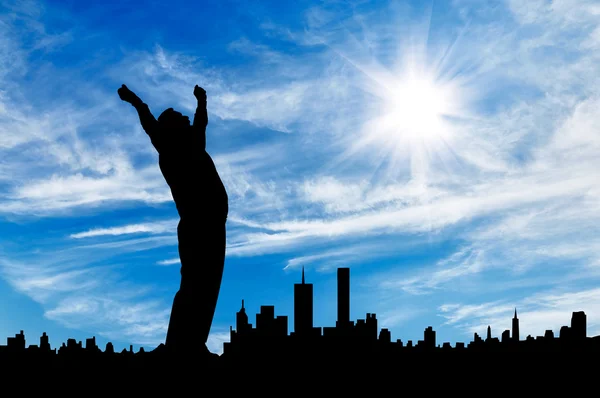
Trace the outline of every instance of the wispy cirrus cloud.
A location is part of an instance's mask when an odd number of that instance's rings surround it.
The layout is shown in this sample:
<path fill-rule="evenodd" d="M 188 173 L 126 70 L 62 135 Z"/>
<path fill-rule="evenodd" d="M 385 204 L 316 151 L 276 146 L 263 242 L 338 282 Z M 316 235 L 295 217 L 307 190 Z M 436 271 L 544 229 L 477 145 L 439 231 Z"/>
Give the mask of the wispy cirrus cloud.
<path fill-rule="evenodd" d="M 589 289 L 578 291 L 566 291 L 563 287 L 555 290 L 541 292 L 515 302 L 499 301 L 465 305 L 457 304 L 445 304 L 439 307 L 439 314 L 446 319 L 446 324 L 457 326 L 467 334 L 478 333 L 481 337 L 489 324 L 495 336 L 499 336 L 505 329 L 511 329 L 511 321 L 516 308 L 519 320 L 521 339 L 525 339 L 527 335 L 538 336 L 543 335 L 546 330 L 552 330 L 557 337 L 562 326 L 570 326 L 572 312 L 585 310 L 587 317 L 588 336 L 597 335 L 600 331 L 600 321 L 598 314 L 599 293 L 598 289 Z"/>
<path fill-rule="evenodd" d="M 165 301 L 153 295 L 151 287 L 132 284 L 118 279 L 112 266 L 92 265 L 81 260 L 77 261 L 68 260 L 68 266 L 62 265 L 60 258 L 52 262 L 44 260 L 45 256 L 29 256 L 29 260 L 21 261 L 8 260 L 11 256 L 3 253 L 0 263 L 0 269 L 4 278 L 19 292 L 27 295 L 43 306 L 45 317 L 69 328 L 95 330 L 103 337 L 145 345 L 157 345 L 162 341 L 167 325 L 170 308 Z"/>
<path fill-rule="evenodd" d="M 318 271 L 327 271 L 341 267 L 347 267 L 360 264 L 362 262 L 372 259 L 380 259 L 392 256 L 397 252 L 398 248 L 393 242 L 386 241 L 384 242 L 372 242 L 364 244 L 358 243 L 347 245 L 341 247 L 319 251 L 318 254 L 299 256 L 288 259 L 284 270 L 294 270 L 309 265 L 312 267 L 316 267 Z"/>
<path fill-rule="evenodd" d="M 82 232 L 71 234 L 70 237 L 77 239 L 109 235 L 110 236 L 115 236 L 140 233 L 160 234 L 167 232 L 171 233 L 176 232 L 177 220 L 170 220 L 162 222 L 145 223 L 137 224 L 132 224 L 119 227 L 103 228 L 97 228 Z"/>

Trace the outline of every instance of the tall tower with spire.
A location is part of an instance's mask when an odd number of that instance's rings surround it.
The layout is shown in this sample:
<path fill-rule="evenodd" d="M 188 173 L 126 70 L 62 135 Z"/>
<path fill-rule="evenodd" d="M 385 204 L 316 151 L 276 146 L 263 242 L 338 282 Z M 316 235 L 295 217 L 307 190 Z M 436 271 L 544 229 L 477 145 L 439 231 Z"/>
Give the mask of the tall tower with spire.
<path fill-rule="evenodd" d="M 512 320 L 512 340 L 517 343 L 520 339 L 519 332 L 519 320 L 517 317 L 517 311 L 515 307 L 515 309 L 514 316 Z"/>
<path fill-rule="evenodd" d="M 491 341 L 492 338 L 491 333 L 491 327 L 492 326 L 488 325 L 487 330 L 487 334 L 486 339 L 487 341 Z"/>
<path fill-rule="evenodd" d="M 240 334 L 244 334 L 251 326 L 248 321 L 248 317 L 246 312 L 245 310 L 244 301 L 242 298 L 242 304 L 241 308 L 236 314 L 236 331 Z"/>
<path fill-rule="evenodd" d="M 298 335 L 310 335 L 313 328 L 313 285 L 305 283 L 305 276 L 304 267 L 302 267 L 302 271 L 301 284 L 294 284 L 294 333 Z"/>

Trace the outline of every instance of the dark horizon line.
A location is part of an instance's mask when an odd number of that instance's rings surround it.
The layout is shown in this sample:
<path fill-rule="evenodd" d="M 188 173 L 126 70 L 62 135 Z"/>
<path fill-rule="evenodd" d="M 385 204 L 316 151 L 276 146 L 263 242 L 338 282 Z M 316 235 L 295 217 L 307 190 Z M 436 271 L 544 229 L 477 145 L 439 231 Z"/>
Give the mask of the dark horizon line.
<path fill-rule="evenodd" d="M 0 354 L 7 349 L 14 348 L 17 344 L 21 350 L 33 350 L 47 351 L 56 353 L 62 349 L 80 349 L 84 351 L 93 351 L 107 353 L 133 353 L 133 344 L 130 344 L 129 350 L 125 349 L 119 352 L 107 347 L 114 347 L 113 343 L 109 341 L 106 345 L 107 349 L 103 351 L 96 345 L 96 335 L 85 339 L 86 344 L 84 348 L 83 341 L 72 338 L 68 338 L 66 342 L 62 342 L 60 347 L 51 348 L 48 342 L 49 337 L 45 331 L 40 338 L 40 344 L 31 344 L 25 348 L 26 341 L 24 331 L 20 330 L 14 337 L 7 337 L 7 345 L 0 345 Z M 488 325 L 488 336 L 484 339 L 479 337 L 478 333 L 474 333 L 474 339 L 468 342 L 468 345 L 464 345 L 464 342 L 456 342 L 454 347 L 449 346 L 449 341 L 431 348 L 456 348 L 462 345 L 466 348 L 473 343 L 479 343 L 483 342 L 488 343 L 523 343 L 542 340 L 548 341 L 555 340 L 581 340 L 567 332 L 564 336 L 562 332 L 557 338 L 551 329 L 547 329 L 544 336 L 536 336 L 534 339 L 530 334 L 524 339 L 515 340 L 511 337 L 507 339 L 500 340 L 496 337 L 491 337 L 491 329 Z M 600 341 L 600 335 L 592 336 L 580 336 L 585 340 L 596 340 Z M 394 344 L 402 341 L 399 338 L 396 342 L 388 340 L 381 339 L 381 332 L 376 340 Z M 304 337 L 296 334 L 293 332 L 284 337 L 295 337 L 301 341 Z M 410 344 L 413 340 L 407 340 L 408 345 L 404 348 L 416 348 L 419 346 Z M 425 333 L 436 333 L 430 325 L 425 329 Z M 574 329 L 566 325 L 561 327 L 561 332 Z M 137 353 L 146 353 L 152 351 L 147 351 L 140 344 L 140 348 Z M 585 316 L 585 311 L 574 311 L 573 314 L 582 314 Z M 320 335 L 315 337 L 327 338 L 327 336 Z M 423 339 L 418 341 L 423 344 Z M 385 332 L 388 328 L 382 328 Z M 165 345 L 161 343 L 157 347 Z M 272 306 L 260 306 L 263 307 L 274 307 Z M 374 316 L 374 312 L 369 314 Z M 315 329 L 321 329 L 320 326 Z"/>

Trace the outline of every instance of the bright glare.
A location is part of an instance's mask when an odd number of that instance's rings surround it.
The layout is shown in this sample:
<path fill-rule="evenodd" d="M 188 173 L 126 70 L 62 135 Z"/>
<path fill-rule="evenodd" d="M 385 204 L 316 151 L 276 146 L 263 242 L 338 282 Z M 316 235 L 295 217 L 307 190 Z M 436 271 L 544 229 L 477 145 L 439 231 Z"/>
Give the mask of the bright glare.
<path fill-rule="evenodd" d="M 376 155 L 381 163 L 386 159 L 390 176 L 397 175 L 402 167 L 401 160 L 409 158 L 412 179 L 422 184 L 427 178 L 430 164 L 437 159 L 447 160 L 451 157 L 455 131 L 449 117 L 462 118 L 464 111 L 459 92 L 459 82 L 452 80 L 440 81 L 434 73 L 426 73 L 426 68 L 412 67 L 406 68 L 404 73 L 390 74 L 377 80 L 378 86 L 374 92 L 380 99 L 382 104 L 364 125 L 359 139 L 353 142 L 349 154 L 374 146 Z"/>
<path fill-rule="evenodd" d="M 359 70 L 364 80 L 359 80 L 359 85 L 373 102 L 366 104 L 364 118 L 358 134 L 348 135 L 348 147 L 333 163 L 338 163 L 362 155 L 375 165 L 374 174 L 395 181 L 409 169 L 411 182 L 426 186 L 432 177 L 439 178 L 442 171 L 449 171 L 461 155 L 459 150 L 465 141 L 465 122 L 473 116 L 471 107 L 477 94 L 466 76 L 460 73 L 460 65 L 450 65 L 446 56 L 449 50 L 436 55 L 428 51 L 427 41 L 417 38 L 409 38 L 399 51 L 400 57 L 392 68 L 381 64 L 369 54 L 365 60 L 348 58 Z"/>
<path fill-rule="evenodd" d="M 436 85 L 433 80 L 422 77 L 411 76 L 388 88 L 390 92 L 386 112 L 382 118 L 381 123 L 387 130 L 388 139 L 406 142 L 428 144 L 436 140 L 449 139 L 449 130 L 444 122 L 444 116 L 451 112 L 451 99 L 449 90 Z"/>

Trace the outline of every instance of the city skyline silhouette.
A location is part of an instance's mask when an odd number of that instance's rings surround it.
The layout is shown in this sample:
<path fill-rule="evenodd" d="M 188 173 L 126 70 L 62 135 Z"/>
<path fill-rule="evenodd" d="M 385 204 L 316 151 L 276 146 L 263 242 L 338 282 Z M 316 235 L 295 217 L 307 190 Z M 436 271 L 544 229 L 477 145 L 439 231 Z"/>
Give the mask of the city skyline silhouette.
<path fill-rule="evenodd" d="M 357 358 L 383 358 L 391 365 L 406 359 L 403 355 L 432 352 L 536 352 L 540 353 L 563 352 L 600 352 L 600 336 L 587 336 L 587 317 L 584 311 L 573 311 L 570 325 L 563 325 L 557 337 L 550 328 L 542 335 L 521 337 L 517 308 L 511 321 L 511 329 L 502 330 L 500 337 L 494 334 L 488 325 L 485 339 L 474 332 L 473 340 L 466 342 L 438 342 L 433 326 L 427 326 L 423 332 L 423 339 L 417 341 L 394 339 L 387 328 L 379 328 L 376 313 L 367 313 L 364 319 L 350 320 L 350 268 L 337 268 L 338 311 L 335 326 L 318 327 L 313 325 L 312 313 L 313 307 L 312 284 L 306 282 L 303 269 L 300 282 L 294 284 L 295 320 L 292 330 L 288 330 L 288 315 L 275 315 L 275 305 L 261 305 L 254 326 L 250 321 L 242 298 L 240 308 L 235 317 L 235 328 L 230 327 L 230 342 L 225 342 L 222 356 L 206 358 L 193 344 L 204 345 L 201 337 L 187 348 L 200 362 L 208 360 L 215 365 L 234 366 L 251 361 L 265 361 L 270 358 L 285 362 L 293 363 L 305 357 L 336 361 L 342 361 L 350 356 Z M 139 364 L 159 364 L 174 354 L 160 350 L 147 351 L 142 348 L 134 353 L 133 346 L 118 352 L 109 341 L 103 351 L 97 346 L 95 336 L 86 339 L 84 343 L 71 338 L 52 349 L 45 331 L 39 339 L 39 344 L 27 344 L 23 330 L 13 336 L 7 337 L 7 345 L 0 345 L 0 360 L 29 359 L 33 361 L 50 358 L 54 356 L 65 359 L 61 364 L 67 366 L 77 366 L 79 360 L 90 360 L 90 366 L 102 355 L 106 358 L 129 360 L 136 357 Z"/>

